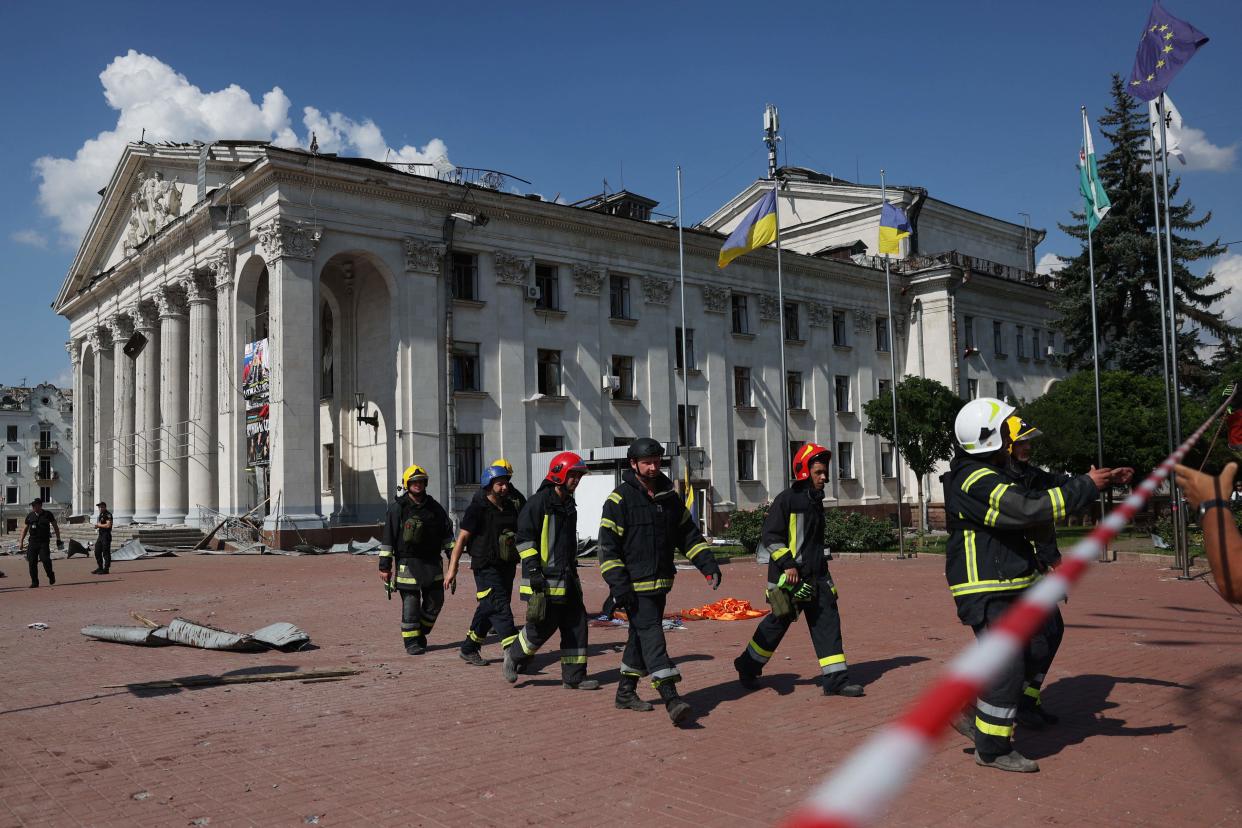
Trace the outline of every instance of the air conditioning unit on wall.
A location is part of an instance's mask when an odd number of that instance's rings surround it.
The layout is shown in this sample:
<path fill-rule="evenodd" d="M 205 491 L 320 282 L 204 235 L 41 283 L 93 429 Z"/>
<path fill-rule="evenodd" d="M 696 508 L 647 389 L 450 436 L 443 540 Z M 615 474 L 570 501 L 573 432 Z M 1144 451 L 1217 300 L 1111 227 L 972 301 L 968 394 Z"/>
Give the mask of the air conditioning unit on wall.
<path fill-rule="evenodd" d="M 525 288 L 525 297 L 527 301 L 538 302 L 542 297 L 542 292 L 541 287 L 534 285 L 527 285 Z"/>
<path fill-rule="evenodd" d="M 611 393 L 618 391 L 620 388 L 620 378 L 617 376 L 608 374 L 604 374 L 602 377 L 601 386 L 604 391 Z"/>

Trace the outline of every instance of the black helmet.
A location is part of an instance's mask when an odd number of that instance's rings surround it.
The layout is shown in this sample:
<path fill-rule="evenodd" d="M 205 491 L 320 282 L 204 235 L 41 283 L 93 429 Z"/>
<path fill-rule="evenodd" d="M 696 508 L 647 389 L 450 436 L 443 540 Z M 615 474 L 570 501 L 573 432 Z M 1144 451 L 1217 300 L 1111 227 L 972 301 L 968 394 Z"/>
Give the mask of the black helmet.
<path fill-rule="evenodd" d="M 636 440 L 628 446 L 627 458 L 631 460 L 635 460 L 647 458 L 662 458 L 665 452 L 664 447 L 661 443 L 649 437 L 644 437 Z"/>

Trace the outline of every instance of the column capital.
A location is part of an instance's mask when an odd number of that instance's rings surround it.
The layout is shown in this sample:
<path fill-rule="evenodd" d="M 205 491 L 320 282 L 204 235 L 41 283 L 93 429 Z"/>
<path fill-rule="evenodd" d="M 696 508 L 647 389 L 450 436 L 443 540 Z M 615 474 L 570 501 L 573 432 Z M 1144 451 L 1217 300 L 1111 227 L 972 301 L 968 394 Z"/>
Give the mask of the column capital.
<path fill-rule="evenodd" d="M 111 335 L 109 328 L 101 324 L 95 328 L 88 334 L 87 338 L 93 353 L 97 356 L 106 348 L 110 348 L 112 344 Z"/>
<path fill-rule="evenodd" d="M 167 284 L 160 287 L 157 291 L 155 300 L 160 320 L 171 318 L 183 318 L 186 313 L 184 294 L 173 285 Z"/>
<path fill-rule="evenodd" d="M 106 324 L 110 329 L 111 334 L 114 344 L 123 344 L 132 336 L 134 329 L 134 323 L 130 316 L 125 313 L 117 313 L 110 318 Z"/>
<path fill-rule="evenodd" d="M 125 311 L 126 315 L 132 319 L 135 330 L 142 331 L 151 331 L 156 328 L 158 312 L 154 302 L 150 300 L 144 300 L 128 307 Z"/>
<path fill-rule="evenodd" d="M 421 272 L 439 275 L 442 271 L 442 262 L 446 252 L 446 245 L 421 239 L 407 237 L 402 240 L 406 259 L 405 270 L 409 272 Z"/>
<path fill-rule="evenodd" d="M 266 259 L 271 262 L 284 257 L 309 260 L 314 258 L 323 234 L 323 228 L 285 219 L 277 218 L 260 227 L 258 233 L 258 243 Z"/>
<path fill-rule="evenodd" d="M 80 363 L 80 348 L 77 340 L 70 339 L 65 342 L 65 347 L 71 362 L 72 367 L 76 369 Z"/>
<path fill-rule="evenodd" d="M 181 277 L 180 283 L 184 289 L 188 303 L 191 305 L 203 303 L 210 303 L 215 301 L 215 286 L 214 279 L 209 274 L 193 271 L 189 271 Z"/>
<path fill-rule="evenodd" d="M 211 273 L 214 287 L 218 290 L 231 288 L 233 281 L 233 256 L 231 250 L 224 249 L 217 252 L 208 262 L 208 268 Z"/>

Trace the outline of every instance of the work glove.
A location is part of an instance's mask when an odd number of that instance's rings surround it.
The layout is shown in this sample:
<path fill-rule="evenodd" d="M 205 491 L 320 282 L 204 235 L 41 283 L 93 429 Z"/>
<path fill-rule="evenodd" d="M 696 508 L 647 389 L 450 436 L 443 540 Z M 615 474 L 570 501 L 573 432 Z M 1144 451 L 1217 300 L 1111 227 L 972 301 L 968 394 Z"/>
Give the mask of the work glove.
<path fill-rule="evenodd" d="M 532 572 L 528 579 L 529 585 L 533 592 L 540 593 L 546 592 L 547 588 L 547 581 L 545 575 L 540 569 Z"/>
<path fill-rule="evenodd" d="M 805 580 L 800 581 L 797 585 L 788 585 L 786 577 L 783 573 L 777 583 L 778 588 L 784 589 L 791 594 L 796 601 L 806 601 L 812 599 L 814 592 L 814 588 L 813 584 Z"/>
<path fill-rule="evenodd" d="M 716 570 L 716 571 L 705 576 L 706 581 L 710 586 L 712 590 L 717 590 L 720 585 L 722 578 L 722 574 L 720 570 Z"/>
<path fill-rule="evenodd" d="M 632 588 L 619 593 L 615 595 L 615 600 L 616 606 L 623 610 L 629 619 L 633 620 L 638 610 L 638 596 Z"/>

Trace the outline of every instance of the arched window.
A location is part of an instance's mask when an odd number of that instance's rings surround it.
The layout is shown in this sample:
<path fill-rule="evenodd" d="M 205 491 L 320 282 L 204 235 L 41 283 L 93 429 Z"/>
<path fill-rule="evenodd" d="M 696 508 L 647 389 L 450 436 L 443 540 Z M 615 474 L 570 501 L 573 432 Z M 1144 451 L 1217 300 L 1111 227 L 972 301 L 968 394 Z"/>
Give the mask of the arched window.
<path fill-rule="evenodd" d="M 269 332 L 269 284 L 268 271 L 265 266 L 258 279 L 256 287 L 255 310 L 255 340 L 267 339 Z"/>
<path fill-rule="evenodd" d="M 327 302 L 323 302 L 321 306 L 320 323 L 321 355 L 321 399 L 333 397 L 334 379 L 333 348 L 333 317 L 331 309 Z"/>

